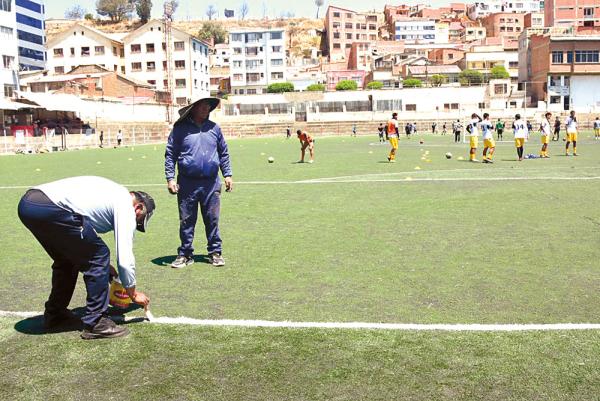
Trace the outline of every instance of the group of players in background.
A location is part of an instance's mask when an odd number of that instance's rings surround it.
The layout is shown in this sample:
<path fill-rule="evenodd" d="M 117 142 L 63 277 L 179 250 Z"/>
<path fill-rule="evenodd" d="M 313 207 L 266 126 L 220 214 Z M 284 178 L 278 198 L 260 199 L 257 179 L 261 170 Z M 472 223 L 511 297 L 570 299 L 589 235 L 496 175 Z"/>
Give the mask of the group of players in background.
<path fill-rule="evenodd" d="M 489 113 L 484 113 L 481 118 L 477 113 L 473 113 L 466 127 L 466 135 L 469 139 L 469 161 L 474 162 L 480 162 L 476 159 L 480 133 L 483 139 L 482 163 L 492 163 L 496 145 L 493 133 L 496 132 L 498 140 L 503 140 L 505 125 L 499 118 L 495 125 L 490 119 Z M 551 139 L 558 142 L 561 126 L 559 116 L 552 122 L 552 113 L 546 112 L 537 129 L 541 139 L 540 158 L 549 158 L 548 145 Z M 524 146 L 526 141 L 534 131 L 531 122 L 524 120 L 520 114 L 516 114 L 512 126 L 518 161 L 524 160 Z M 575 111 L 571 111 L 565 122 L 566 134 L 565 155 L 569 157 L 569 149 L 572 143 L 572 155 L 577 156 L 578 123 Z M 384 128 L 391 146 L 387 161 L 394 163 L 398 147 L 399 129 L 400 125 L 397 118 L 397 113 L 393 113 L 391 118 Z M 455 142 L 459 142 L 463 127 L 459 119 L 451 124 Z M 596 118 L 593 124 L 595 139 L 600 141 L 600 118 Z M 433 122 L 432 127 L 432 133 L 436 133 L 437 124 Z M 443 123 L 442 134 L 447 133 L 446 123 Z M 381 124 L 379 130 L 380 142 L 383 136 Z M 407 128 L 406 137 L 410 137 Z M 415 128 L 412 132 L 416 132 L 416 123 Z M 407 126 L 412 124 L 407 122 Z"/>

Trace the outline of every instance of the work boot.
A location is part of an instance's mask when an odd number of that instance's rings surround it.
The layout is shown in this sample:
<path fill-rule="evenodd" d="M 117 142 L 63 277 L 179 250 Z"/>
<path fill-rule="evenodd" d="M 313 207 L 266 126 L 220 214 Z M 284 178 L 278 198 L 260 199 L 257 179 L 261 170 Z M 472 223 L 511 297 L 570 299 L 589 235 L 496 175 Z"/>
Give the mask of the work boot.
<path fill-rule="evenodd" d="M 125 327 L 117 326 L 114 321 L 106 317 L 102 316 L 98 322 L 91 328 L 87 327 L 83 330 L 81 334 L 81 338 L 86 340 L 106 338 L 113 338 L 125 336 L 129 334 L 129 330 Z"/>
<path fill-rule="evenodd" d="M 226 265 L 224 259 L 220 253 L 216 252 L 208 255 L 210 263 L 212 263 L 212 265 L 218 267 Z"/>
<path fill-rule="evenodd" d="M 193 264 L 194 262 L 193 256 L 191 256 L 179 255 L 171 265 L 172 268 L 182 268 L 189 265 Z"/>

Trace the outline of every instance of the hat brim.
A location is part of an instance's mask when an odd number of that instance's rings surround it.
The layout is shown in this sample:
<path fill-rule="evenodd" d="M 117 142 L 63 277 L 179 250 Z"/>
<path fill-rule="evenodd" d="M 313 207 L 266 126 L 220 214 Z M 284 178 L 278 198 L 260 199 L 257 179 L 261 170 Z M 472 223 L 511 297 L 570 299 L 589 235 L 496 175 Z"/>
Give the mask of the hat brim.
<path fill-rule="evenodd" d="M 204 101 L 208 102 L 210 105 L 210 112 L 217 108 L 220 102 L 220 99 L 212 97 L 203 98 L 199 99 L 192 103 L 178 110 L 179 116 L 178 122 L 188 117 L 191 111 L 195 105 Z"/>

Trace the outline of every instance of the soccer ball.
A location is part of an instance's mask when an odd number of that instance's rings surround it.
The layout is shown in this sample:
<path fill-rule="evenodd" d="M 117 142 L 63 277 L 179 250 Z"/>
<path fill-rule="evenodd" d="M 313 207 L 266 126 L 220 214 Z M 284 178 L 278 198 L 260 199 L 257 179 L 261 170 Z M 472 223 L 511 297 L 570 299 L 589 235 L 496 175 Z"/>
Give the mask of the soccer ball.
<path fill-rule="evenodd" d="M 275 159 L 273 157 L 269 157 L 268 159 L 268 163 L 273 163 Z"/>
<path fill-rule="evenodd" d="M 448 151 L 445 155 L 447 159 L 451 159 L 452 158 L 452 154 L 449 152 Z"/>
<path fill-rule="evenodd" d="M 420 140 L 419 143 L 422 144 L 425 142 L 422 140 Z"/>

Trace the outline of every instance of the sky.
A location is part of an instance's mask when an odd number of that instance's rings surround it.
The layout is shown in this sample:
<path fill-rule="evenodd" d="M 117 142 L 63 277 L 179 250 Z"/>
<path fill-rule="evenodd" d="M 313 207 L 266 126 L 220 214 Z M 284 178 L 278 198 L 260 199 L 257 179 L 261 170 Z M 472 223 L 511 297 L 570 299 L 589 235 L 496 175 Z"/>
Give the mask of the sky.
<path fill-rule="evenodd" d="M 276 18 L 291 11 L 296 17 L 316 17 L 316 7 L 313 0 L 298 0 L 290 2 L 286 0 L 247 0 L 250 18 L 263 18 L 265 9 L 268 18 Z M 221 17 L 225 8 L 235 10 L 236 17 L 241 4 L 245 0 L 179 0 L 179 7 L 174 16 L 175 20 L 206 19 L 205 10 L 209 4 L 215 5 Z M 412 4 L 423 3 L 435 6 L 448 5 L 452 0 L 407 0 L 403 1 L 377 0 L 372 0 L 367 3 L 363 0 L 341 0 L 331 2 L 325 1 L 319 15 L 321 19 L 326 9 L 329 4 L 358 11 L 365 11 L 374 10 L 383 11 L 384 4 Z M 63 18 L 65 10 L 73 6 L 73 0 L 46 0 L 46 18 Z M 80 5 L 89 12 L 95 14 L 95 0 L 79 0 L 76 4 Z M 156 18 L 161 17 L 163 0 L 153 0 L 152 16 Z"/>

